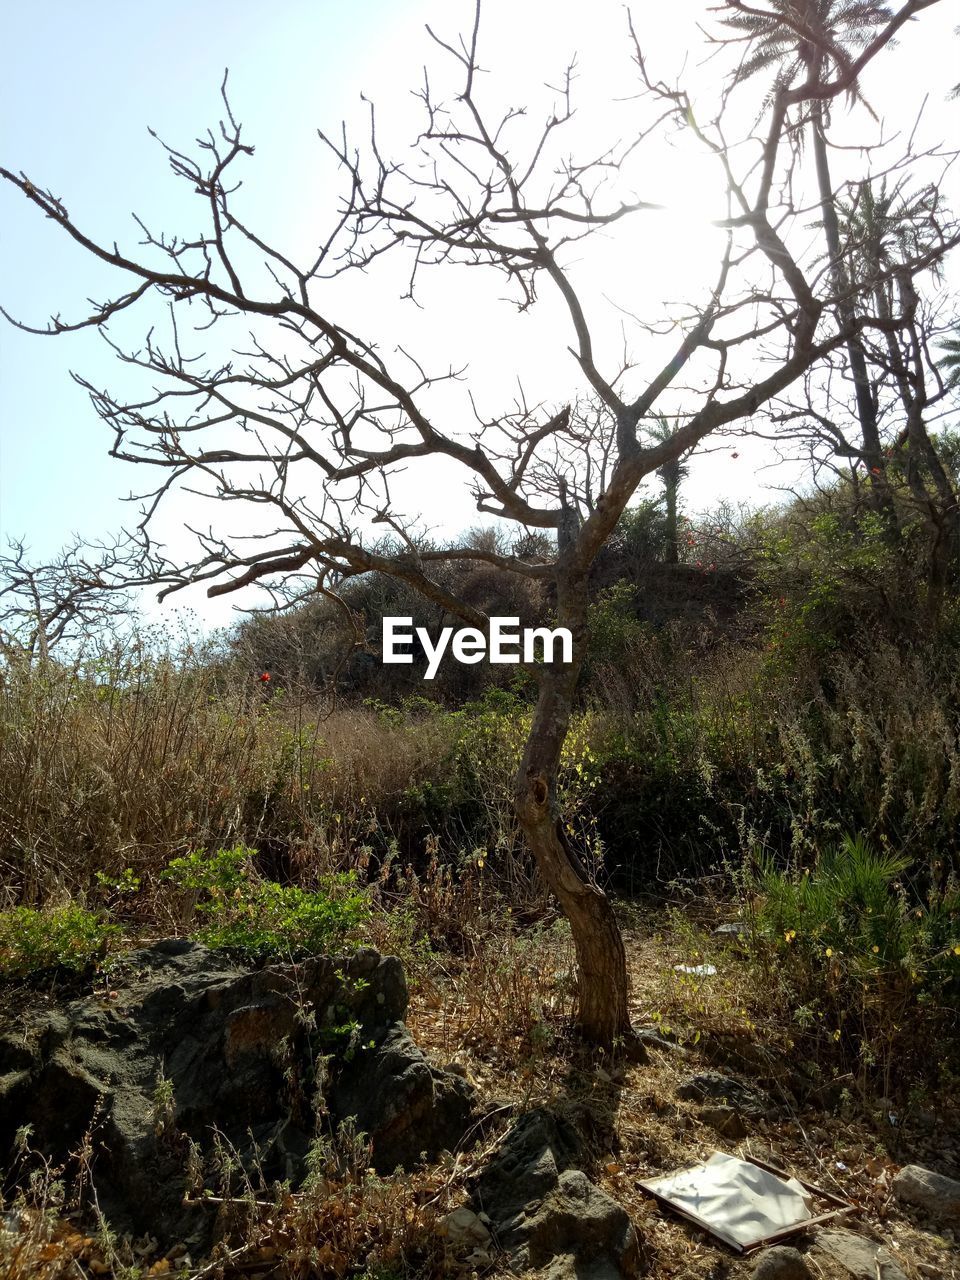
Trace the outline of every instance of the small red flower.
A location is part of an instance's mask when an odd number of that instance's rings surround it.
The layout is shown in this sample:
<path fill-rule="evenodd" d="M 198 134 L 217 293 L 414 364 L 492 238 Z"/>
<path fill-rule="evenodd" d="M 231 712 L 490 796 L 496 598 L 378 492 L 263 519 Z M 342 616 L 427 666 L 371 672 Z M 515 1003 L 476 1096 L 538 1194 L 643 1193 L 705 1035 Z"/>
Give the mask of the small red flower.
<path fill-rule="evenodd" d="M 735 459 L 739 458 L 739 453 L 735 451 L 731 454 L 731 458 Z"/>
<path fill-rule="evenodd" d="M 880 476 L 881 472 L 881 468 L 875 466 L 870 469 L 872 475 Z"/>
<path fill-rule="evenodd" d="M 266 683 L 270 682 L 271 678 L 269 672 L 263 672 L 258 679 L 262 683 Z"/>

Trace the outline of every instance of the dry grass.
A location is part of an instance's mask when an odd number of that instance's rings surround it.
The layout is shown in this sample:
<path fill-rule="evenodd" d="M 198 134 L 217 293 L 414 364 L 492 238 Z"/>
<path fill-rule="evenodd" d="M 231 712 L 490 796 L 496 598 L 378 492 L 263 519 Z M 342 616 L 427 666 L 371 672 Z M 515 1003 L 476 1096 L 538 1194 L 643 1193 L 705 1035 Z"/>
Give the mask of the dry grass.
<path fill-rule="evenodd" d="M 453 746 L 451 728 L 436 718 L 411 727 L 392 724 L 365 708 L 331 711 L 318 702 L 267 694 L 247 674 L 220 670 L 207 653 L 188 650 L 170 659 L 150 659 L 120 649 L 91 664 L 28 670 L 8 667 L 0 675 L 0 882 L 10 901 L 30 902 L 88 890 L 95 872 L 118 873 L 128 866 L 141 874 L 156 873 L 172 858 L 196 848 L 279 842 L 288 856 L 335 862 L 363 843 L 398 806 L 411 787 L 441 779 Z"/>
<path fill-rule="evenodd" d="M 683 1043 L 683 1050 L 653 1051 L 643 1066 L 588 1051 L 567 1036 L 569 944 L 562 929 L 533 931 L 478 922 L 472 946 L 419 959 L 409 1021 L 418 1042 L 439 1062 L 456 1061 L 500 1117 L 499 1132 L 519 1111 L 543 1103 L 561 1109 L 575 1121 L 586 1139 L 586 1172 L 630 1211 L 657 1280 L 745 1279 L 751 1268 L 704 1235 L 665 1214 L 639 1190 L 638 1180 L 705 1158 L 716 1148 L 775 1159 L 800 1176 L 850 1199 L 857 1205 L 850 1228 L 884 1238 L 912 1280 L 919 1280 L 916 1263 L 939 1267 L 944 1277 L 959 1274 L 947 1240 L 920 1230 L 890 1202 L 889 1185 L 895 1167 L 910 1160 L 942 1167 L 951 1142 L 960 1153 L 960 1113 L 955 1100 L 941 1095 L 932 1131 L 908 1107 L 894 1128 L 877 1105 L 849 1105 L 833 1113 L 777 1095 L 777 1081 L 787 1079 L 791 1063 L 782 1056 L 784 1020 L 762 993 L 744 988 L 747 972 L 721 947 L 707 953 L 701 926 L 709 923 L 700 905 L 691 919 L 651 912 L 624 918 L 636 1023 L 668 1027 Z M 220 1206 L 221 1240 L 216 1257 L 188 1260 L 183 1250 L 141 1259 L 117 1246 L 111 1253 L 56 1214 L 63 1198 L 19 1204 L 19 1219 L 0 1245 L 11 1280 L 53 1280 L 101 1273 L 132 1280 L 129 1263 L 140 1265 L 144 1275 L 183 1275 L 200 1280 L 217 1275 L 332 1280 L 348 1276 L 428 1280 L 470 1275 L 471 1270 L 438 1234 L 438 1219 L 467 1199 L 466 1179 L 483 1161 L 496 1133 L 478 1149 L 407 1177 L 377 1179 L 368 1168 L 363 1144 L 346 1132 L 337 1143 L 317 1150 L 311 1183 L 295 1194 L 249 1185 Z M 704 1123 L 697 1106 L 676 1096 L 682 1078 L 703 1069 L 719 1069 L 769 1091 L 781 1104 L 776 1118 L 749 1120 L 749 1137 L 731 1145 Z M 673 965 L 707 958 L 720 972 L 695 984 L 683 981 Z M 497 1256 L 485 1276 L 508 1276 L 509 1268 Z"/>

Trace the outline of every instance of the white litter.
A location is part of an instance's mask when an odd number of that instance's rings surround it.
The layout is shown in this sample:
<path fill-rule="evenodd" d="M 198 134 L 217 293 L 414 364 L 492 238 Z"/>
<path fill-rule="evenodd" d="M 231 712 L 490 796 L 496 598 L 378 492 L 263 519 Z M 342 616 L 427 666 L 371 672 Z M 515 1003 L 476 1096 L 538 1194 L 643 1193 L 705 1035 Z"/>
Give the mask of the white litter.
<path fill-rule="evenodd" d="M 806 1223 L 814 1215 L 814 1199 L 795 1178 L 777 1175 L 746 1161 L 716 1151 L 705 1163 L 661 1177 L 640 1182 L 642 1187 L 738 1250 L 749 1249 L 771 1236 Z"/>
<path fill-rule="evenodd" d="M 678 964 L 674 966 L 674 971 L 690 975 L 703 977 L 710 976 L 714 976 L 717 972 L 716 967 L 710 964 L 688 965 Z"/>

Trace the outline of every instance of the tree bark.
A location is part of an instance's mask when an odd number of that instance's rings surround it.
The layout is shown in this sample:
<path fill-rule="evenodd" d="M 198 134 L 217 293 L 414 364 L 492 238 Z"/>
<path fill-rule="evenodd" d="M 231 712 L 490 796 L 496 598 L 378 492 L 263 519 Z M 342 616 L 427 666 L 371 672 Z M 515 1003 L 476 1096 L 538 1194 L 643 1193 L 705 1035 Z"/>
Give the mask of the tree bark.
<path fill-rule="evenodd" d="M 678 511 L 678 492 L 680 480 L 680 464 L 676 461 L 661 469 L 661 474 L 665 488 L 666 522 L 666 532 L 665 563 L 670 564 L 677 564 L 679 560 Z"/>
<path fill-rule="evenodd" d="M 563 745 L 568 729 L 584 651 L 586 628 L 586 582 L 582 581 L 557 593 L 560 598 L 575 596 L 575 605 L 559 608 L 559 624 L 570 628 L 574 640 L 572 664 L 546 666 L 541 670 L 538 700 L 515 785 L 514 803 L 518 818 L 539 869 L 570 923 L 577 959 L 578 978 L 577 1027 L 587 1041 L 609 1048 L 620 1042 L 635 1048 L 628 1007 L 628 982 L 625 949 L 609 896 L 596 884 L 568 838 L 558 803 L 557 782 Z"/>

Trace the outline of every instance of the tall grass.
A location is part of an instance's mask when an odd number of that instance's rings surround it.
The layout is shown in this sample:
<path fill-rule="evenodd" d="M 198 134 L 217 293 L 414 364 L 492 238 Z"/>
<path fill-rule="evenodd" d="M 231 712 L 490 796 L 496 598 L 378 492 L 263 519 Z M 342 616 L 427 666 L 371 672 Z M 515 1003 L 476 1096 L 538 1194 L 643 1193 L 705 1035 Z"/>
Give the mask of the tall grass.
<path fill-rule="evenodd" d="M 743 854 L 760 848 L 787 862 L 812 862 L 820 848 L 856 830 L 891 843 L 938 882 L 960 869 L 960 665 L 950 653 L 904 648 L 879 640 L 862 657 L 843 654 L 785 663 L 765 650 L 744 645 L 698 654 L 668 652 L 647 642 L 634 655 L 598 680 L 604 743 L 599 749 L 608 763 L 597 799 L 603 834 L 618 858 L 639 888 L 653 873 L 698 872 L 721 859 L 739 861 Z"/>
<path fill-rule="evenodd" d="M 124 646 L 76 664 L 7 665 L 0 673 L 0 883 L 7 905 L 33 905 L 89 890 L 99 872 L 118 877 L 126 866 L 148 878 L 190 851 L 246 845 L 261 851 L 268 874 L 281 880 L 391 858 L 421 866 L 435 857 L 452 866 L 478 857 L 515 901 L 539 896 L 510 808 L 511 783 L 529 723 L 529 703 L 499 689 L 452 712 L 418 697 L 398 707 L 330 704 L 258 678 L 207 648 L 188 647 L 157 655 Z M 598 666 L 565 748 L 560 788 L 566 817 L 583 849 L 636 890 L 762 849 L 786 862 L 811 862 L 821 847 L 857 830 L 900 850 L 934 883 L 960 868 L 960 666 L 934 654 L 879 641 L 861 657 L 840 654 L 787 663 L 749 644 L 700 652 L 677 636 L 640 636 L 615 668 Z"/>
<path fill-rule="evenodd" d="M 273 842 L 287 853 L 324 848 L 335 853 L 369 826 L 378 807 L 399 814 L 410 786 L 438 778 L 452 749 L 453 734 L 433 721 L 413 734 L 364 708 L 336 711 L 264 689 L 251 675 L 222 666 L 208 651 L 189 648 L 157 658 L 119 647 L 93 660 L 67 665 L 10 665 L 0 673 L 0 879 L 8 897 L 24 902 L 87 888 L 99 870 L 111 875 L 127 867 L 149 875 L 192 849 L 246 843 L 267 848 Z"/>

